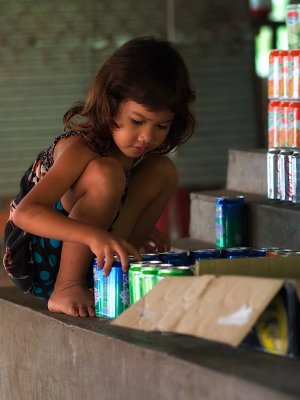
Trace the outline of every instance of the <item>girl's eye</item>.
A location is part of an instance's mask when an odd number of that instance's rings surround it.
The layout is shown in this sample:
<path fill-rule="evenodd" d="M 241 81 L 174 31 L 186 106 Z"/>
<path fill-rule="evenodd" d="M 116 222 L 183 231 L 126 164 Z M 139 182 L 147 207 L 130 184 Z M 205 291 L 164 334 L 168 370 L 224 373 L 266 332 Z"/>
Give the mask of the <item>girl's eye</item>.
<path fill-rule="evenodd" d="M 144 122 L 142 121 L 136 120 L 132 119 L 132 123 L 135 125 L 140 125 Z"/>
<path fill-rule="evenodd" d="M 158 128 L 162 130 L 167 130 L 169 127 L 169 125 L 159 125 L 161 124 L 157 125 Z"/>

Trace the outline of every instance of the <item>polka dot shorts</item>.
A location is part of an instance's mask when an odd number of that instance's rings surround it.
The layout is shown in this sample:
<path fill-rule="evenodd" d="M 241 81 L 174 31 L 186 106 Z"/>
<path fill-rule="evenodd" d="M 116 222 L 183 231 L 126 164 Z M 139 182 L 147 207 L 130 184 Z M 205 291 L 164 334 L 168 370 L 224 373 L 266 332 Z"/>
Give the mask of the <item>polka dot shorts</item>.
<path fill-rule="evenodd" d="M 34 264 L 34 284 L 31 290 L 31 293 L 40 299 L 48 300 L 54 288 L 54 286 L 58 272 L 62 246 L 62 242 L 58 240 L 43 238 L 44 237 L 33 236 L 31 244 L 33 264 Z M 59 200 L 53 208 L 67 216 L 68 214 L 64 209 L 60 201 Z M 90 266 L 88 273 L 87 281 L 89 287 L 93 287 L 92 269 Z"/>

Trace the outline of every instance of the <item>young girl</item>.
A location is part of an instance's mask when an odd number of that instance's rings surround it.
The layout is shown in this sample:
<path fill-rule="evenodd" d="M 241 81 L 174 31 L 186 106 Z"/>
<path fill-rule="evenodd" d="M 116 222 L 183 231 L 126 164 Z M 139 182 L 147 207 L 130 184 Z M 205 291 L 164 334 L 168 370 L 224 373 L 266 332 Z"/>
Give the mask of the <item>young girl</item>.
<path fill-rule="evenodd" d="M 77 104 L 67 111 L 64 117 L 65 132 L 56 138 L 51 146 L 40 153 L 22 179 L 18 196 L 11 203 L 9 220 L 5 230 L 6 253 L 4 257 L 4 267 L 18 287 L 48 301 L 48 310 L 82 317 L 95 315 L 92 288 L 91 264 L 94 256 L 105 274 L 109 274 L 115 254 L 121 259 L 123 269 L 128 270 L 128 254 L 140 259 L 140 251 L 169 251 L 169 239 L 155 228 L 155 224 L 177 186 L 178 180 L 176 169 L 171 160 L 164 155 L 188 139 L 194 131 L 195 120 L 189 108 L 195 96 L 190 87 L 187 69 L 179 53 L 171 43 L 149 37 L 131 39 L 108 58 L 97 74 L 83 104 Z"/>

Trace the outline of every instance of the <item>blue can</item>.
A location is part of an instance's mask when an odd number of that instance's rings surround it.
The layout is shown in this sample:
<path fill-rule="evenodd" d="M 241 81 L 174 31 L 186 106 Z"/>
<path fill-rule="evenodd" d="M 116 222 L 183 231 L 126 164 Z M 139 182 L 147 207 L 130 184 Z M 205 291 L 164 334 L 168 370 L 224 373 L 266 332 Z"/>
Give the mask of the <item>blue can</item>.
<path fill-rule="evenodd" d="M 141 254 L 141 260 L 144 261 L 160 261 L 160 259 L 159 254 L 155 253 L 144 253 L 146 254 Z"/>
<path fill-rule="evenodd" d="M 219 249 L 211 248 L 213 249 L 201 249 L 190 251 L 189 256 L 190 265 L 194 265 L 197 260 L 202 260 L 219 258 L 221 257 L 221 253 Z"/>
<path fill-rule="evenodd" d="M 251 248 L 249 247 L 234 247 L 232 248 L 227 248 L 222 250 L 222 253 L 224 257 L 229 259 L 236 258 L 250 257 L 251 252 Z"/>
<path fill-rule="evenodd" d="M 123 311 L 129 307 L 129 282 L 128 273 L 122 271 L 121 260 L 115 260 L 109 275 L 104 277 L 103 273 L 103 269 L 98 267 L 96 259 L 95 258 L 93 265 L 94 287 L 95 311 L 97 317 L 115 318 L 119 316 Z"/>
<path fill-rule="evenodd" d="M 243 196 L 234 196 L 232 197 L 220 197 L 216 199 L 215 206 L 216 239 L 216 247 L 221 249 L 231 247 L 245 246 L 246 242 L 246 215 L 245 200 Z"/>
<path fill-rule="evenodd" d="M 184 251 L 185 252 L 165 252 L 159 253 L 159 257 L 162 263 L 169 263 L 176 266 L 188 266 L 189 264 L 189 260 L 188 253 Z"/>
<path fill-rule="evenodd" d="M 250 254 L 251 257 L 265 257 L 266 253 L 266 248 L 252 248 Z"/>

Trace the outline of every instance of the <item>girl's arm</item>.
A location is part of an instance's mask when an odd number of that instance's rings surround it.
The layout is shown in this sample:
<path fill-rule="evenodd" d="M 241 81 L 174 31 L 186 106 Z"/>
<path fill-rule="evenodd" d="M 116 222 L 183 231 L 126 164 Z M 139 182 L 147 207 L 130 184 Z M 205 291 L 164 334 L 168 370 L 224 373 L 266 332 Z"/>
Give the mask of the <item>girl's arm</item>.
<path fill-rule="evenodd" d="M 63 215 L 52 208 L 55 203 L 62 197 L 65 192 L 73 186 L 91 160 L 98 157 L 88 146 L 84 139 L 76 137 L 62 140 L 56 145 L 54 164 L 44 177 L 38 182 L 19 204 L 14 213 L 12 218 L 14 223 L 22 229 L 36 235 L 63 241 L 77 242 L 88 245 L 97 258 L 99 265 L 102 265 L 104 257 L 107 261 L 105 267 L 105 272 L 110 269 L 113 259 L 113 255 L 116 254 L 120 257 L 123 266 L 128 266 L 128 252 L 138 258 L 137 250 L 124 240 L 118 238 L 109 233 L 104 229 L 72 219 Z"/>

